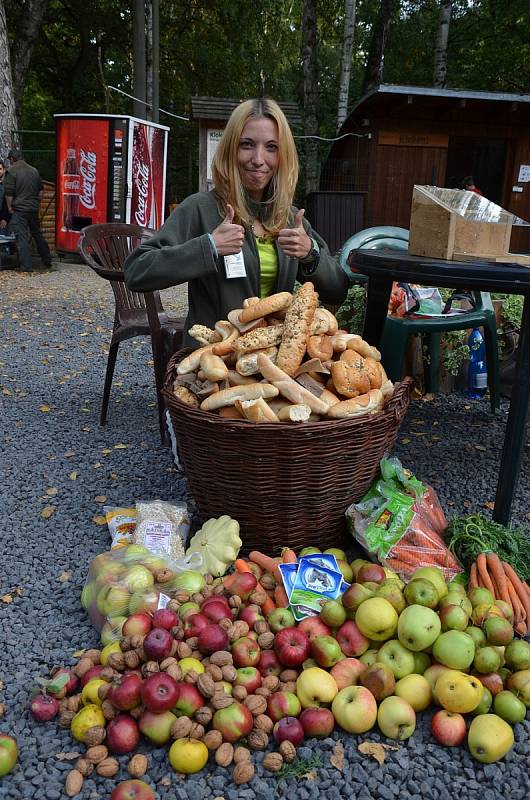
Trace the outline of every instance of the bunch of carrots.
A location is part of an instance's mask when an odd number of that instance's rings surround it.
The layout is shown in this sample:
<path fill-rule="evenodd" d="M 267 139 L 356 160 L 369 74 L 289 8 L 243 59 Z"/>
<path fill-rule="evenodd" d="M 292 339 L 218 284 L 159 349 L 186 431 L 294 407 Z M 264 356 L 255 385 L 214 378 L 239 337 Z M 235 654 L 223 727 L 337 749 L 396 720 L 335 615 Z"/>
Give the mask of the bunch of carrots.
<path fill-rule="evenodd" d="M 280 557 L 273 558 L 259 551 L 251 551 L 247 559 L 239 558 L 233 563 L 237 572 L 253 572 L 258 582 L 252 597 L 261 608 L 262 612 L 266 615 L 278 607 L 288 607 L 288 598 L 283 585 L 279 564 L 296 564 L 298 560 L 295 552 L 289 548 L 283 548 Z"/>
<path fill-rule="evenodd" d="M 521 580 L 513 568 L 492 551 L 480 553 L 470 567 L 469 591 L 478 586 L 488 589 L 494 595 L 495 599 L 502 600 L 509 604 L 513 610 L 514 618 L 514 629 L 520 636 L 526 636 L 530 628 L 530 588 L 527 583 Z"/>

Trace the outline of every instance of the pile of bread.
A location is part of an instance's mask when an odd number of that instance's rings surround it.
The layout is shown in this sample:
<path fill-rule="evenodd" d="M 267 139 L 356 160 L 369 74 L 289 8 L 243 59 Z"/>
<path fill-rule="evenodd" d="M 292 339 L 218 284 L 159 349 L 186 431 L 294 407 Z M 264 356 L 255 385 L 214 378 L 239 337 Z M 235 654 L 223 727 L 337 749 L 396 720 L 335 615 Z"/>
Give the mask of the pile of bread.
<path fill-rule="evenodd" d="M 333 314 L 318 305 L 318 296 L 312 283 L 306 282 L 294 294 L 283 292 L 262 299 L 249 297 L 244 303 L 244 308 L 232 311 L 212 329 L 196 324 L 188 332 L 201 346 L 179 363 L 173 389 L 175 396 L 190 406 L 225 417 L 261 422 L 302 422 L 356 417 L 379 412 L 393 392 L 393 386 L 382 367 L 380 352 L 357 335 L 340 330 Z"/>

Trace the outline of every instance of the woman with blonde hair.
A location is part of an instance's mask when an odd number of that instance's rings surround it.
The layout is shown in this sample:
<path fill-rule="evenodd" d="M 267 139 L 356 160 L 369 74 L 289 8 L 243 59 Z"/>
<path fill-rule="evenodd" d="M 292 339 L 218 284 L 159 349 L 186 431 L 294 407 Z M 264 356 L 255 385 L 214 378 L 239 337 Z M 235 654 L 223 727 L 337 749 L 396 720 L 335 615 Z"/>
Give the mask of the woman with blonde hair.
<path fill-rule="evenodd" d="M 174 211 L 155 235 L 131 254 L 125 264 L 125 277 L 128 288 L 139 291 L 159 290 L 187 282 L 189 307 L 186 330 L 197 323 L 212 327 L 232 310 L 241 307 L 246 297 L 265 297 L 276 292 L 292 291 L 295 281 L 312 280 L 323 302 L 338 304 L 345 298 L 348 287 L 347 276 L 329 252 L 327 246 L 304 217 L 304 210 L 295 208 L 292 203 L 298 177 L 298 159 L 294 142 L 287 120 L 277 103 L 268 98 L 243 101 L 232 113 L 212 161 L 213 190 L 188 196 Z M 196 347 L 198 342 L 187 336 L 186 345 Z"/>

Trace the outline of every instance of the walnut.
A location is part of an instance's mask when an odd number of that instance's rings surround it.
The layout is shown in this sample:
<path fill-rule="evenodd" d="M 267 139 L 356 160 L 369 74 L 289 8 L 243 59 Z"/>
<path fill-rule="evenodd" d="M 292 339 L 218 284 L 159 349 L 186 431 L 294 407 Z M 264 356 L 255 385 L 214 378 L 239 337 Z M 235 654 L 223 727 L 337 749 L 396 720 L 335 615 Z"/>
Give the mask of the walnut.
<path fill-rule="evenodd" d="M 256 590 L 248 597 L 252 604 L 256 604 L 261 608 L 265 602 L 267 600 L 268 596 L 265 591 Z"/>
<path fill-rule="evenodd" d="M 80 709 L 82 702 L 82 697 L 81 693 L 79 693 L 66 698 L 65 699 L 65 704 L 64 708 L 67 710 L 73 711 L 76 713 Z"/>
<path fill-rule="evenodd" d="M 237 673 L 236 668 L 232 665 L 226 665 L 221 668 L 222 672 L 223 680 L 230 682 L 234 681 L 236 677 Z"/>
<path fill-rule="evenodd" d="M 71 722 L 75 715 L 75 711 L 66 710 L 60 712 L 58 720 L 59 727 L 64 728 L 70 728 Z"/>
<path fill-rule="evenodd" d="M 205 671 L 210 662 L 209 659 L 209 657 L 203 657 L 201 662 L 204 668 Z"/>
<path fill-rule="evenodd" d="M 262 650 L 271 649 L 273 645 L 274 641 L 274 634 L 271 632 L 266 632 L 258 635 L 258 644 Z"/>
<path fill-rule="evenodd" d="M 216 651 L 210 655 L 210 664 L 215 665 L 221 667 L 233 664 L 233 661 L 231 653 L 223 650 L 224 651 Z"/>
<path fill-rule="evenodd" d="M 86 744 L 88 748 L 101 744 L 105 740 L 106 736 L 106 731 L 105 727 L 101 726 L 93 726 L 87 730 L 83 738 L 84 743 Z"/>
<path fill-rule="evenodd" d="M 163 584 L 167 583 L 174 577 L 175 573 L 169 568 L 165 567 L 166 568 L 157 569 L 154 573 L 155 583 L 159 584 Z"/>
<path fill-rule="evenodd" d="M 223 692 L 217 692 L 211 700 L 211 704 L 214 709 L 217 710 L 227 707 L 235 702 L 233 697 Z"/>
<path fill-rule="evenodd" d="M 198 675 L 197 682 L 197 687 L 198 689 L 204 697 L 208 698 L 213 696 L 215 692 L 215 683 L 212 677 L 209 673 L 205 672 L 205 673 Z"/>
<path fill-rule="evenodd" d="M 137 634 L 135 634 L 131 636 L 131 646 L 134 650 L 135 649 L 142 646 L 144 641 L 145 635 Z"/>
<path fill-rule="evenodd" d="M 141 669 L 142 677 L 146 678 L 153 674 L 157 673 L 161 670 L 159 664 L 155 661 L 148 661 L 142 665 Z"/>
<path fill-rule="evenodd" d="M 255 772 L 255 768 L 251 761 L 242 761 L 235 765 L 233 772 L 233 780 L 236 785 L 247 783 L 254 777 Z"/>
<path fill-rule="evenodd" d="M 192 649 L 187 642 L 180 641 L 178 644 L 177 650 L 178 658 L 181 659 L 191 656 Z"/>
<path fill-rule="evenodd" d="M 200 650 L 196 649 L 193 649 L 191 653 L 191 657 L 199 661 L 201 661 L 202 657 L 202 654 Z"/>
<path fill-rule="evenodd" d="M 285 691 L 291 693 L 296 694 L 296 681 L 288 681 L 284 683 L 283 687 L 283 691 Z"/>
<path fill-rule="evenodd" d="M 144 704 L 139 704 L 141 705 L 136 706 L 128 712 L 130 716 L 134 719 L 138 721 L 144 712 L 146 710 Z"/>
<path fill-rule="evenodd" d="M 222 681 L 222 674 L 221 667 L 211 663 L 209 663 L 205 670 L 212 678 L 215 682 Z"/>
<path fill-rule="evenodd" d="M 243 686 L 238 685 L 233 687 L 232 695 L 236 701 L 241 702 L 247 697 L 247 689 Z"/>
<path fill-rule="evenodd" d="M 176 658 L 172 657 L 169 657 L 165 659 L 160 663 L 160 671 L 167 671 L 168 667 L 172 665 L 173 664 L 178 664 L 178 662 Z"/>
<path fill-rule="evenodd" d="M 180 590 L 176 592 L 174 596 L 174 600 L 180 604 L 178 605 L 184 604 L 184 603 L 189 601 L 190 599 L 190 595 L 188 591 L 184 590 Z"/>
<path fill-rule="evenodd" d="M 124 654 L 124 659 L 127 669 L 136 669 L 140 664 L 140 658 L 138 654 L 135 650 L 130 650 Z"/>
<path fill-rule="evenodd" d="M 120 639 L 120 648 L 122 652 L 123 653 L 124 653 L 131 650 L 132 648 L 131 640 L 131 636 L 125 636 Z"/>
<path fill-rule="evenodd" d="M 180 667 L 176 661 L 169 665 L 166 670 L 167 674 L 171 676 L 174 680 L 178 682 L 182 679 L 182 671 Z"/>
<path fill-rule="evenodd" d="M 98 744 L 88 748 L 85 754 L 85 758 L 93 764 L 97 764 L 104 759 L 108 757 L 108 750 L 106 746 L 102 744 Z"/>
<path fill-rule="evenodd" d="M 197 722 L 193 722 L 190 730 L 189 737 L 192 739 L 201 740 L 205 733 L 205 729 L 203 725 Z"/>
<path fill-rule="evenodd" d="M 198 644 L 198 638 L 199 637 L 195 636 L 194 637 L 190 637 L 186 640 L 188 645 L 191 649 L 192 651 L 197 648 Z"/>
<path fill-rule="evenodd" d="M 114 719 L 118 712 L 109 700 L 105 699 L 100 706 L 104 716 L 107 721 Z"/>
<path fill-rule="evenodd" d="M 258 619 L 254 624 L 254 630 L 259 636 L 265 633 L 270 632 L 270 628 L 269 624 L 266 620 L 262 620 Z"/>
<path fill-rule="evenodd" d="M 267 698 L 256 695 L 250 695 L 245 699 L 243 703 L 251 712 L 255 716 L 257 716 L 265 713 L 267 709 Z"/>
<path fill-rule="evenodd" d="M 267 675 L 262 682 L 262 687 L 266 688 L 273 692 L 277 691 L 280 683 L 280 681 L 278 677 L 274 675 Z"/>
<path fill-rule="evenodd" d="M 203 706 L 198 709 L 195 713 L 194 717 L 197 722 L 204 726 L 208 725 L 211 721 L 213 714 L 212 709 L 208 706 Z M 198 736 L 194 738 L 199 738 Z"/>
<path fill-rule="evenodd" d="M 108 682 L 112 680 L 115 676 L 116 674 L 114 670 L 110 667 L 106 665 L 99 675 L 99 678 Z"/>
<path fill-rule="evenodd" d="M 233 623 L 231 619 L 227 617 L 225 617 L 220 620 L 218 624 L 221 628 L 227 632 L 232 628 Z"/>
<path fill-rule="evenodd" d="M 296 748 L 292 742 L 287 740 L 283 740 L 279 746 L 279 750 L 285 762 L 289 763 L 293 761 L 296 757 Z"/>
<path fill-rule="evenodd" d="M 95 765 L 85 758 L 78 758 L 74 766 L 80 772 L 83 777 L 88 777 L 92 773 Z"/>
<path fill-rule="evenodd" d="M 273 576 L 269 573 L 264 573 L 260 578 L 260 583 L 265 590 L 274 590 L 277 584 Z"/>
<path fill-rule="evenodd" d="M 189 717 L 182 716 L 184 717 L 177 718 L 173 723 L 171 727 L 171 737 L 174 739 L 178 739 L 188 737 L 190 731 L 193 723 Z"/>
<path fill-rule="evenodd" d="M 213 594 L 216 595 L 220 595 L 225 594 L 225 589 L 223 583 L 221 582 L 216 585 L 213 589 Z"/>
<path fill-rule="evenodd" d="M 265 714 L 260 714 L 255 717 L 254 722 L 254 727 L 259 730 L 261 730 L 268 734 L 272 732 L 274 724 L 273 720 L 269 716 Z"/>
<path fill-rule="evenodd" d="M 205 598 L 207 598 L 211 596 L 213 592 L 213 588 L 209 585 L 207 585 L 202 589 L 202 593 Z"/>
<path fill-rule="evenodd" d="M 242 603 L 242 598 L 236 595 L 229 598 L 228 603 L 230 607 L 231 608 L 236 609 L 241 607 Z"/>
<path fill-rule="evenodd" d="M 292 681 L 296 681 L 300 673 L 296 670 L 290 669 L 285 669 L 279 674 L 280 681 L 287 682 Z"/>
<path fill-rule="evenodd" d="M 120 652 L 116 652 L 109 655 L 107 663 L 112 668 L 120 672 L 125 671 L 125 658 L 124 654 Z"/>
<path fill-rule="evenodd" d="M 74 797 L 80 793 L 83 785 L 84 779 L 83 775 L 77 769 L 73 769 L 66 775 L 65 788 L 65 794 L 69 797 Z"/>
<path fill-rule="evenodd" d="M 205 598 L 204 597 L 202 593 L 198 592 L 191 595 L 191 601 L 196 603 L 200 606 L 203 602 Z"/>
<path fill-rule="evenodd" d="M 273 773 L 278 772 L 282 769 L 284 761 L 283 756 L 279 753 L 274 752 L 272 753 L 268 753 L 264 758 L 262 764 L 265 769 Z"/>
<path fill-rule="evenodd" d="M 174 639 L 180 641 L 184 639 L 184 627 L 180 624 L 173 626 L 170 631 Z"/>
<path fill-rule="evenodd" d="M 83 658 L 87 658 L 91 660 L 94 665 L 100 665 L 101 649 L 92 648 L 87 650 L 83 654 Z"/>
<path fill-rule="evenodd" d="M 148 767 L 148 761 L 147 756 L 143 754 L 137 753 L 130 760 L 127 766 L 128 771 L 130 775 L 134 778 L 139 778 L 143 776 L 146 772 Z"/>
<path fill-rule="evenodd" d="M 118 773 L 119 769 L 119 765 L 118 761 L 114 758 L 106 758 L 100 762 L 96 767 L 97 774 L 103 777 L 112 777 Z"/>
<path fill-rule="evenodd" d="M 266 698 L 271 695 L 271 690 L 263 686 L 261 686 L 256 689 L 254 693 L 259 696 L 261 696 Z"/>
<path fill-rule="evenodd" d="M 227 767 L 232 763 L 233 759 L 234 752 L 234 748 L 232 744 L 227 742 L 222 744 L 217 750 L 215 754 L 215 760 L 218 765 L 223 767 Z"/>
<path fill-rule="evenodd" d="M 209 586 L 213 583 L 214 579 L 213 575 L 209 573 L 204 576 L 207 586 Z"/>
<path fill-rule="evenodd" d="M 135 648 L 135 653 L 136 652 L 139 658 L 141 663 L 144 663 L 148 661 L 148 658 L 145 652 L 143 645 L 142 646 Z"/>
<path fill-rule="evenodd" d="M 216 750 L 222 743 L 222 735 L 219 731 L 215 730 L 210 730 L 204 735 L 202 740 L 208 749 L 212 751 Z"/>
<path fill-rule="evenodd" d="M 259 730 L 253 729 L 247 739 L 249 747 L 253 750 L 265 750 L 269 742 L 269 737 L 267 733 L 263 730 Z"/>
<path fill-rule="evenodd" d="M 233 756 L 234 763 L 239 763 L 243 761 L 249 761 L 251 758 L 251 752 L 245 747 L 238 745 L 234 750 L 234 758 Z"/>
<path fill-rule="evenodd" d="M 97 690 L 98 698 L 103 702 L 107 697 L 113 686 L 109 683 L 104 683 L 99 686 Z"/>
<path fill-rule="evenodd" d="M 199 673 L 194 669 L 190 669 L 186 671 L 183 677 L 183 681 L 190 684 L 196 684 L 199 677 Z"/>
<path fill-rule="evenodd" d="M 250 630 L 248 623 L 243 620 L 237 620 L 234 624 L 234 628 L 237 634 L 236 638 L 246 637 Z"/>
<path fill-rule="evenodd" d="M 85 673 L 94 666 L 92 660 L 88 658 L 82 657 L 76 665 L 74 666 L 73 671 L 77 677 L 82 678 Z"/>
<path fill-rule="evenodd" d="M 179 611 L 181 603 L 177 600 L 174 598 L 168 602 L 167 607 L 169 609 L 175 612 L 176 614 Z"/>

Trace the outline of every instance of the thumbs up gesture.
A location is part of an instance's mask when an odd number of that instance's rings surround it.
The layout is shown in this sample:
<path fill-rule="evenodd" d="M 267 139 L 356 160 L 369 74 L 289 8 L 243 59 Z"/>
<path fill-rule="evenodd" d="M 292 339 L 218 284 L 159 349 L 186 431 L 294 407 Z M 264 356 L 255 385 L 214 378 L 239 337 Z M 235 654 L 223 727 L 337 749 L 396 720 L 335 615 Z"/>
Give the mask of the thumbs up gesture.
<path fill-rule="evenodd" d="M 280 230 L 277 241 L 279 245 L 287 256 L 302 259 L 307 256 L 311 248 L 312 244 L 311 240 L 304 228 L 302 222 L 305 213 L 305 209 L 299 209 L 295 216 L 293 227 Z"/>
<path fill-rule="evenodd" d="M 244 228 L 240 225 L 233 223 L 234 215 L 234 210 L 231 205 L 227 204 L 225 217 L 221 223 L 212 233 L 212 234 L 219 256 L 232 255 L 239 252 L 243 246 L 245 233 Z"/>

